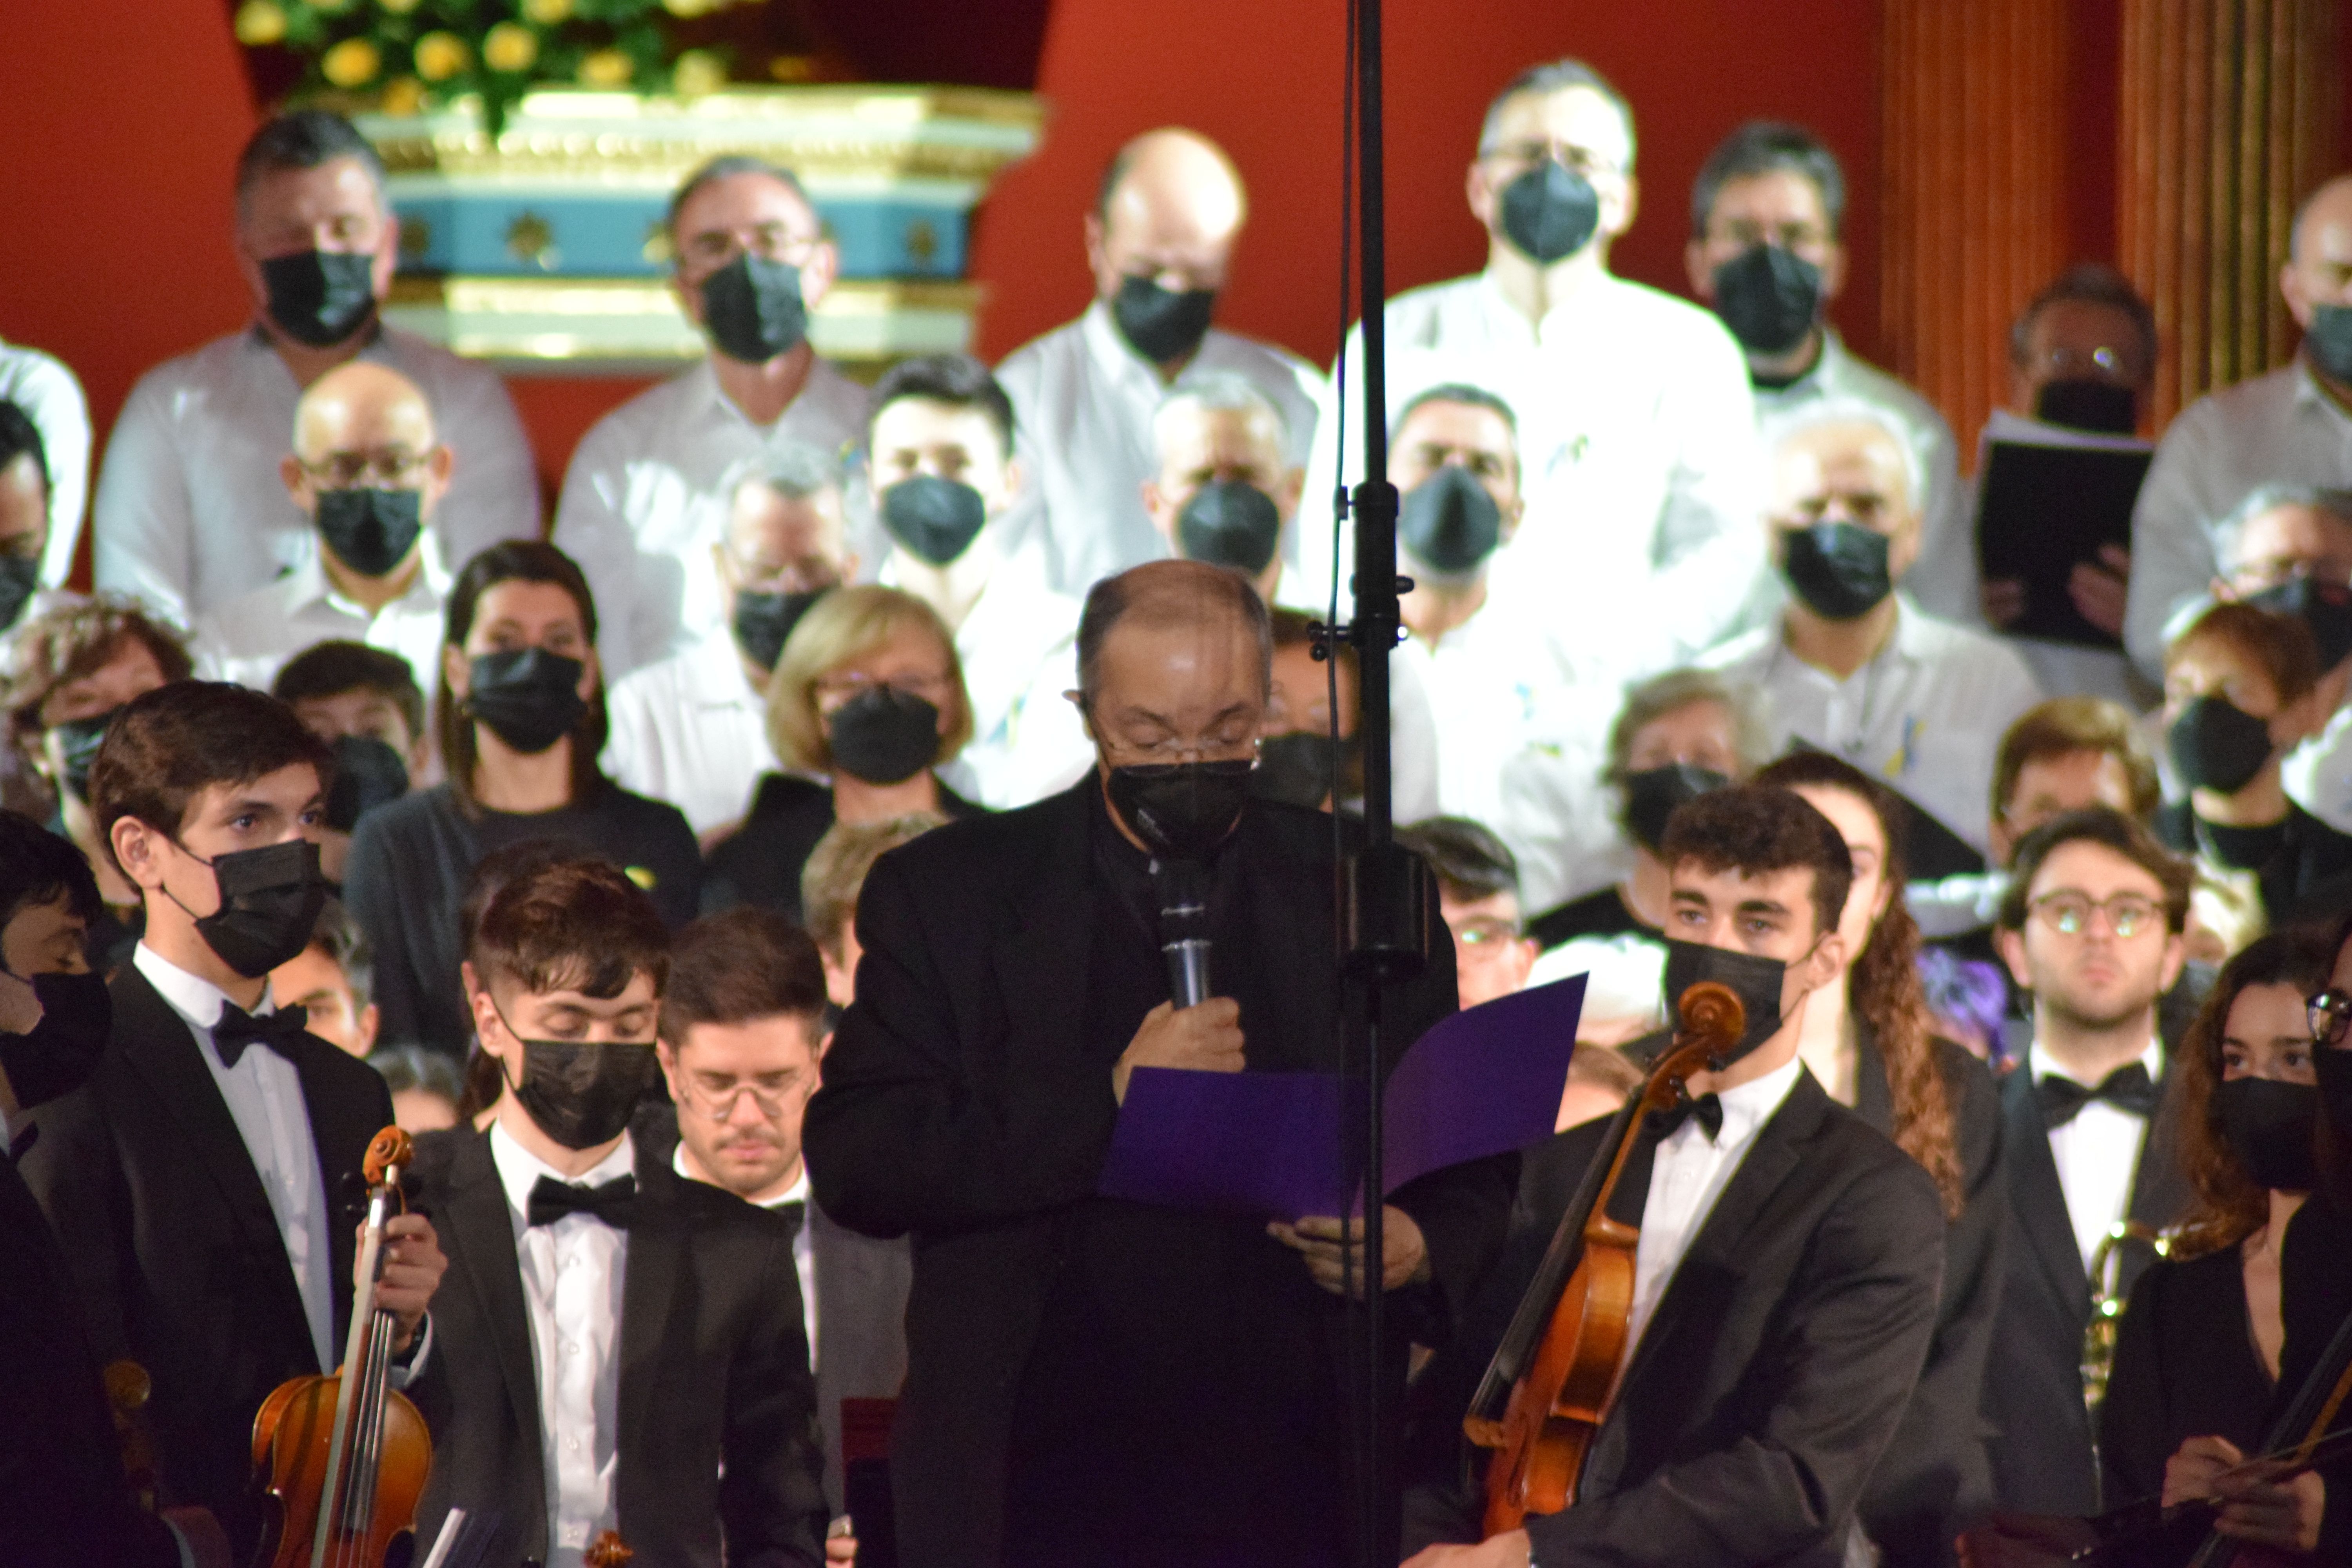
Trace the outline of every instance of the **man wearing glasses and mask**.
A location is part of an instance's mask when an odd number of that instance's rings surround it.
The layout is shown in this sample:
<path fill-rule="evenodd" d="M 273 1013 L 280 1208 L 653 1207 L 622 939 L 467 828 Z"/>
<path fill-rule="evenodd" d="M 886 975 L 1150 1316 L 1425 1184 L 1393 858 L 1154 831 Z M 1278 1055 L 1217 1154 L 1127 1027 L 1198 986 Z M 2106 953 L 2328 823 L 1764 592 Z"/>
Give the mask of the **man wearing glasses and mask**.
<path fill-rule="evenodd" d="M 1079 703 L 1097 763 L 1076 786 L 1028 808 L 940 827 L 877 860 L 858 899 L 858 992 L 835 1037 L 803 1133 L 817 1204 L 862 1234 L 915 1237 L 907 1384 L 894 1430 L 893 1479 L 901 1557 L 931 1564 L 1149 1563 L 1338 1563 L 1346 1545 L 1344 1386 L 1332 1351 L 1340 1331 L 1339 1221 L 1308 1217 L 1291 1225 L 1096 1196 L 1118 1109 L 1139 1066 L 1215 1071 L 1331 1070 L 1338 1066 L 1330 818 L 1248 791 L 1270 681 L 1271 630 L 1264 603 L 1239 574 L 1204 563 L 1168 561 L 1133 569 L 1092 589 L 1078 634 Z M 1512 1177 L 1507 1159 L 1435 1172 L 1391 1195 L 1383 1275 L 1392 1322 L 1454 1310 L 1500 1241 Z M 1454 1005 L 1452 944 L 1435 943 L 1423 973 L 1388 991 L 1382 1043 L 1397 1052 Z M 1197 904 L 1211 949 L 1206 1000 L 1176 1006 L 1161 944 L 1170 896 Z"/>
<path fill-rule="evenodd" d="M 808 340 L 809 321 L 839 274 L 839 256 L 795 175 L 755 157 L 725 154 L 689 174 L 671 202 L 667 227 L 677 300 L 711 345 L 697 365 L 632 399 L 598 422 L 581 441 L 567 471 L 551 539 L 583 568 L 601 614 L 599 652 L 610 679 L 681 650 L 702 635 L 726 636 L 722 585 L 708 553 L 728 521 L 728 481 L 772 445 L 789 440 L 833 454 L 854 447 L 864 434 L 866 403 L 863 389 L 818 356 Z"/>
<path fill-rule="evenodd" d="M 2153 1256 L 2146 1237 L 2182 1219 L 2192 1198 L 2165 1103 L 2173 1080 L 2158 1027 L 2158 1002 L 2181 972 L 2191 872 L 2133 820 L 2105 806 L 2068 813 L 2032 831 L 2018 847 L 1995 940 L 2018 985 L 2032 994 L 2033 1032 L 2030 1049 L 2002 1084 L 2005 1150 L 2011 1213 L 2004 1291 L 1986 1380 L 1985 1412 L 2000 1433 L 1990 1445 L 1996 1506 L 2004 1511 L 2088 1515 L 2099 1509 L 2096 1468 L 2080 1367 L 2093 1290 L 2121 1299 Z M 2114 1229 L 2130 1221 L 2148 1229 L 2112 1248 L 2113 1283 L 2090 1269 Z"/>
<path fill-rule="evenodd" d="M 438 438 L 430 405 L 414 382 L 382 365 L 356 361 L 329 372 L 310 386 L 296 407 L 291 451 L 279 465 L 286 489 L 312 524 L 317 546 L 303 566 L 200 617 L 194 643 L 199 668 L 206 676 L 267 690 L 288 659 L 321 641 L 362 642 L 397 654 L 415 671 L 431 671 L 438 658 L 450 576 L 436 546 L 435 518 L 451 485 L 455 458 Z"/>
<path fill-rule="evenodd" d="M 1633 116 L 1622 97 L 1589 65 L 1567 59 L 1531 68 L 1505 86 L 1488 107 L 1465 189 L 1471 213 L 1488 234 L 1484 270 L 1402 293 L 1385 306 L 1391 425 L 1408 389 L 1452 380 L 1491 389 L 1517 411 L 1526 521 L 1509 554 L 1563 590 L 1557 619 L 1634 678 L 1684 660 L 1734 630 L 1741 602 L 1766 564 L 1752 521 L 1759 465 L 1748 364 L 1731 334 L 1713 313 L 1611 273 L 1609 247 L 1630 228 L 1637 209 Z M 1329 496 L 1336 474 L 1360 474 L 1360 330 L 1346 347 L 1349 449 L 1321 432 L 1304 493 Z M 1332 579 L 1328 530 L 1302 530 L 1303 573 L 1317 594 Z"/>

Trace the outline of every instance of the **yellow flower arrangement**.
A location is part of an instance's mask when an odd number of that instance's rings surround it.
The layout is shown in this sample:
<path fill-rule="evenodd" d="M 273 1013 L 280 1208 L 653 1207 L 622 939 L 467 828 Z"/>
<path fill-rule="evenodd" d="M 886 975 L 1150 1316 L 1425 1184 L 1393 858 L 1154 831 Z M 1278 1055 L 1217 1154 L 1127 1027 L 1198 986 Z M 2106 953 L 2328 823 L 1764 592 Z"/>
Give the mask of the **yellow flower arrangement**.
<path fill-rule="evenodd" d="M 583 85 L 601 88 L 614 88 L 626 85 L 634 72 L 634 64 L 629 56 L 620 50 L 608 48 L 592 52 L 583 58 L 578 69 L 579 79 Z"/>
<path fill-rule="evenodd" d="M 288 19 L 283 10 L 270 0 L 246 0 L 234 16 L 233 31 L 238 42 L 247 47 L 264 47 L 280 42 L 287 36 Z"/>
<path fill-rule="evenodd" d="M 529 69 L 537 58 L 539 50 L 539 37 L 529 28 L 514 23 L 501 23 L 490 28 L 483 39 L 482 58 L 491 69 L 518 74 Z"/>
<path fill-rule="evenodd" d="M 691 49 L 680 53 L 672 68 L 672 83 L 675 91 L 681 96 L 691 97 L 716 91 L 724 87 L 728 79 L 725 64 L 711 50 Z"/>
<path fill-rule="evenodd" d="M 377 46 L 365 37 L 349 37 L 333 46 L 320 58 L 320 71 L 328 81 L 339 88 L 352 89 L 361 87 L 374 79 L 381 69 L 382 57 Z"/>
<path fill-rule="evenodd" d="M 465 68 L 471 54 L 464 40 L 446 31 L 435 31 L 425 35 L 416 40 L 411 54 L 417 76 L 427 81 L 437 82 L 448 79 Z"/>

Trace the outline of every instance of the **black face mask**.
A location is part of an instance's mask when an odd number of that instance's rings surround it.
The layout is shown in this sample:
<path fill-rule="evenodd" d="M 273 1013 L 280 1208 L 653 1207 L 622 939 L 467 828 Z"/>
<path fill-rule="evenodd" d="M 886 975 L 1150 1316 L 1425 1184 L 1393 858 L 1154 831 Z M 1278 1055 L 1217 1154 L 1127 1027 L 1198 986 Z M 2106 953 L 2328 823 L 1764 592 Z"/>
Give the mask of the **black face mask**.
<path fill-rule="evenodd" d="M 1255 797 L 1318 809 L 1334 791 L 1334 770 L 1344 746 L 1325 731 L 1295 731 L 1261 740 L 1257 767 L 1248 779 L 1248 793 Z"/>
<path fill-rule="evenodd" d="M 61 777 L 59 781 L 67 791 L 86 804 L 89 799 L 89 774 L 109 727 L 119 709 L 82 719 L 63 721 L 51 728 L 58 740 Z"/>
<path fill-rule="evenodd" d="M 1856 619 L 1875 607 L 1894 591 L 1888 567 L 1889 542 L 1885 536 L 1851 522 L 1829 521 L 1782 534 L 1783 574 L 1799 600 L 1824 619 L 1842 622 Z"/>
<path fill-rule="evenodd" d="M 1500 545 L 1501 514 L 1491 494 L 1462 466 L 1448 463 L 1402 497 L 1398 521 L 1400 541 L 1414 558 L 1440 578 L 1461 579 L 1475 572 Z"/>
<path fill-rule="evenodd" d="M 730 629 L 742 657 L 761 668 L 772 671 L 792 632 L 804 614 L 828 590 L 821 589 L 803 592 L 760 592 L 739 590 L 736 594 Z"/>
<path fill-rule="evenodd" d="M 1625 799 L 1624 824 L 1638 844 L 1654 854 L 1660 844 L 1668 820 L 1679 805 L 1730 784 L 1728 777 L 1712 770 L 1680 763 L 1628 774 L 1622 783 Z"/>
<path fill-rule="evenodd" d="M 351 570 L 362 577 L 376 578 L 390 574 L 407 558 L 422 530 L 422 492 L 410 489 L 361 488 L 319 491 L 314 521 L 326 546 Z"/>
<path fill-rule="evenodd" d="M 701 282 L 705 327 L 718 351 L 742 363 L 761 364 L 799 346 L 806 338 L 807 314 L 798 267 L 744 252 Z"/>
<path fill-rule="evenodd" d="M 223 854 L 207 862 L 183 848 L 183 852 L 213 868 L 221 902 L 215 913 L 194 918 L 194 929 L 215 953 L 236 973 L 249 979 L 261 978 L 298 955 L 305 948 L 328 890 L 320 868 L 318 846 L 304 840 L 292 841 Z"/>
<path fill-rule="evenodd" d="M 0 556 L 0 631 L 5 631 L 16 624 L 38 588 L 41 562 L 37 556 L 11 555 Z"/>
<path fill-rule="evenodd" d="M 938 759 L 940 709 L 919 696 L 882 684 L 859 692 L 833 714 L 827 723 L 828 745 L 835 770 L 873 784 L 896 784 L 912 777 Z"/>
<path fill-rule="evenodd" d="M 882 518 L 887 531 L 898 545 L 933 566 L 946 566 L 960 558 L 973 543 L 987 521 L 986 503 L 978 490 L 970 485 L 932 475 L 918 475 L 897 482 L 882 492 Z"/>
<path fill-rule="evenodd" d="M 1282 519 L 1276 502 L 1263 490 L 1241 479 L 1221 479 L 1201 488 L 1184 503 L 1176 519 L 1177 542 L 1183 558 L 1231 568 L 1255 580 L 1271 563 L 1278 548 Z"/>
<path fill-rule="evenodd" d="M 1716 312 L 1744 348 L 1754 353 L 1780 355 L 1797 348 L 1815 325 L 1821 305 L 1822 274 L 1820 268 L 1780 246 L 1753 245 L 1717 268 L 1713 277 Z"/>
<path fill-rule="evenodd" d="M 1680 999 L 1690 986 L 1705 980 L 1725 984 L 1738 996 L 1744 1010 L 1744 1033 L 1728 1053 L 1710 1062 L 1717 1070 L 1730 1066 L 1769 1039 L 1782 1026 L 1781 999 L 1787 964 L 1766 957 L 1670 939 L 1665 941 L 1664 996 L 1669 1018 L 1675 1016 Z"/>
<path fill-rule="evenodd" d="M 310 348 L 326 348 L 348 340 L 369 320 L 376 307 L 373 276 L 374 258 L 372 255 L 310 251 L 268 258 L 260 262 L 269 319 L 292 338 Z"/>
<path fill-rule="evenodd" d="M 2247 596 L 2245 601 L 2276 614 L 2294 616 L 2303 620 L 2313 635 L 2322 670 L 2330 670 L 2352 653 L 2352 587 L 2298 575 L 2281 584 Z"/>
<path fill-rule="evenodd" d="M 2133 390 L 2099 379 L 2084 377 L 2057 380 L 2045 384 L 2036 395 L 2035 415 L 2043 423 L 2094 433 L 2129 436 L 2137 430 L 2137 403 Z"/>
<path fill-rule="evenodd" d="M 469 692 L 463 704 L 465 713 L 489 729 L 506 745 L 525 755 L 544 752 L 573 730 L 587 709 L 577 689 L 584 662 L 534 647 L 478 655 L 469 663 Z"/>
<path fill-rule="evenodd" d="M 1239 759 L 1166 764 L 1127 765 L 1110 769 L 1107 787 L 1109 803 L 1128 826 L 1155 853 L 1181 859 L 1205 859 L 1235 829 L 1249 795 L 1254 759 Z"/>
<path fill-rule="evenodd" d="M 2290 1193 L 2310 1192 L 2316 1183 L 2315 1142 L 2319 1092 L 2315 1085 L 2295 1084 L 2258 1078 L 2242 1078 L 2219 1083 L 2214 1091 L 2214 1106 L 2231 1150 L 2258 1186 Z"/>
<path fill-rule="evenodd" d="M 1189 357 L 1196 351 L 1212 325 L 1217 293 L 1210 289 L 1171 291 L 1148 276 L 1128 275 L 1111 301 L 1111 314 L 1120 333 L 1140 356 L 1156 364 L 1165 365 Z"/>
<path fill-rule="evenodd" d="M 517 1086 L 501 1060 L 501 1073 L 521 1106 L 542 1132 L 562 1147 L 576 1151 L 596 1147 L 619 1138 L 653 1080 L 657 1061 L 652 1041 L 593 1043 L 520 1039 L 524 1050 L 523 1080 Z"/>
<path fill-rule="evenodd" d="M 350 832 L 366 813 L 407 795 L 411 782 L 404 761 L 394 748 L 379 738 L 361 735 L 343 735 L 331 743 L 337 763 L 335 778 L 325 803 L 325 826 L 337 831 Z"/>
<path fill-rule="evenodd" d="M 2313 366 L 2330 380 L 2339 384 L 2352 384 L 2352 307 L 2329 304 L 2315 307 L 2313 321 L 2305 336 L 2304 350 Z"/>
<path fill-rule="evenodd" d="M 88 1079 L 109 1041 L 112 1016 L 110 996 L 104 975 L 94 973 L 41 973 L 28 978 L 44 1015 L 30 1033 L 19 1036 L 0 1031 L 0 1070 L 4 1070 L 19 1107 L 27 1110 L 71 1093 Z"/>
<path fill-rule="evenodd" d="M 1540 264 L 1550 265 L 1580 251 L 1596 234 L 1601 215 L 1598 194 L 1586 177 L 1549 159 L 1513 179 L 1501 192 L 1500 221 L 1504 237 L 1517 250 Z"/>
<path fill-rule="evenodd" d="M 2269 762 L 2273 747 L 2266 721 L 2244 711 L 2220 695 L 2208 695 L 2188 703 L 2167 734 L 2169 755 L 2181 783 L 2189 789 L 2205 788 L 2228 795 L 2246 787 Z"/>

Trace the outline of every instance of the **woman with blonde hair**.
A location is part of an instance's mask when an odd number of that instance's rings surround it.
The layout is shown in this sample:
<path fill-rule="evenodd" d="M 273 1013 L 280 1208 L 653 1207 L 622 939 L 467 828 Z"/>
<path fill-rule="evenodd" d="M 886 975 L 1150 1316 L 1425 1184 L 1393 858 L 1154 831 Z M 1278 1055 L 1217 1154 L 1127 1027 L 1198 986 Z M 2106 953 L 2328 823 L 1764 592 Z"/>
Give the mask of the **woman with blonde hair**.
<path fill-rule="evenodd" d="M 877 584 L 834 589 L 804 614 L 785 643 L 768 685 L 768 735 L 782 771 L 762 777 L 742 826 L 711 848 L 702 898 L 706 912 L 751 903 L 801 919 L 801 872 L 813 848 L 835 822 L 866 825 L 929 812 L 956 819 L 983 809 L 955 794 L 938 773 L 972 737 L 971 707 L 952 636 L 929 605 L 908 594 Z"/>

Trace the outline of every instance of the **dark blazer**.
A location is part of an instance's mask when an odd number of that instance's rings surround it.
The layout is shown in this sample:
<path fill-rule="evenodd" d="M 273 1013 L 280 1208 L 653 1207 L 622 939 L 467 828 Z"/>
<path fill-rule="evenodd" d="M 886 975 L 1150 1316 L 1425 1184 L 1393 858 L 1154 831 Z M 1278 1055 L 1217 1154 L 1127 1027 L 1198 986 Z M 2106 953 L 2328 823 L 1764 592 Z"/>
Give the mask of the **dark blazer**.
<path fill-rule="evenodd" d="M 639 1208 L 630 1226 L 619 1339 L 618 1458 L 614 1494 L 619 1532 L 645 1563 L 709 1567 L 765 1568 L 820 1563 L 825 1519 L 814 1398 L 787 1229 L 780 1220 L 726 1194 L 641 1162 Z M 510 1213 L 486 1134 L 467 1130 L 425 1134 L 417 1140 L 415 1206 L 431 1215 L 450 1264 L 433 1304 L 434 1344 L 409 1393 L 433 1429 L 436 1459 L 417 1515 L 417 1540 L 431 1543 L 453 1505 L 497 1523 L 482 1568 L 544 1562 L 548 1551 L 540 1394 Z"/>
<path fill-rule="evenodd" d="M 1860 1512 L 1864 1527 L 1890 1565 L 1950 1563 L 1957 1531 L 1979 1518 L 1991 1507 L 1990 1429 L 1979 1411 L 2001 1286 L 2008 1217 L 2002 1159 L 2003 1130 L 1997 1084 L 1983 1064 L 1957 1044 L 1939 1039 L 1932 1042 L 1947 1094 L 1962 1177 L 1964 1207 L 1945 1231 L 1945 1260 L 1936 1331 L 1926 1364 L 1901 1422 L 1865 1489 Z M 1878 1131 L 1893 1137 L 1894 1111 L 1885 1060 L 1868 1025 L 1859 1018 L 1855 1113 Z"/>
<path fill-rule="evenodd" d="M 2099 1456 L 2106 1507 L 2121 1507 L 2161 1493 L 2166 1462 L 2189 1436 L 2221 1436 L 2249 1454 L 2258 1453 L 2274 1385 L 2255 1345 L 2247 1309 L 2242 1249 L 2234 1244 L 2188 1261 L 2154 1263 L 2138 1277 L 2120 1322 L 2111 1378 L 2099 1412 Z"/>
<path fill-rule="evenodd" d="M 736 830 L 711 847 L 706 860 L 700 898 L 702 912 L 710 913 L 746 904 L 772 910 L 802 921 L 801 877 L 809 855 L 835 821 L 830 785 L 795 773 L 770 773 L 759 779 L 747 816 Z M 985 808 L 961 797 L 942 782 L 937 782 L 940 812 L 953 821 L 984 814 Z"/>
<path fill-rule="evenodd" d="M 816 1350 L 815 1390 L 824 1447 L 825 1495 L 835 1514 L 843 1511 L 842 1401 L 848 1398 L 896 1398 L 902 1390 L 907 1364 L 904 1321 L 912 1268 L 911 1250 L 906 1239 L 879 1240 L 845 1229 L 812 1202 L 807 1208 L 818 1304 L 819 1341 Z M 674 1108 L 660 1105 L 642 1110 L 631 1124 L 641 1170 L 649 1161 L 669 1168 L 679 1142 Z"/>
<path fill-rule="evenodd" d="M 1769 1563 L 1829 1568 L 1843 1561 L 1847 1530 L 1874 1468 L 1900 1422 L 1935 1334 L 1946 1230 L 1935 1186 L 1915 1163 L 1804 1073 L 1752 1145 L 1690 1245 L 1630 1362 L 1582 1469 L 1578 1501 L 1559 1514 L 1528 1521 L 1537 1560 L 1698 1568 Z M 1611 1126 L 1599 1120 L 1569 1130 L 1529 1155 L 1501 1295 L 1502 1313 L 1478 1320 L 1500 1329 Z M 1631 1163 L 1612 1212 L 1639 1222 L 1651 1173 L 1647 1155 Z M 1488 1333 L 1458 1365 L 1482 1369 L 1498 1337 Z"/>
<path fill-rule="evenodd" d="M 96 1562 L 132 1568 L 176 1568 L 180 1552 L 167 1526 L 136 1508 L 126 1482 L 122 1458 L 64 1257 L 13 1159 L 0 1152 L 0 1561 L 16 1568 L 75 1568 Z"/>
<path fill-rule="evenodd" d="M 2004 1511 L 2087 1516 L 2102 1507 L 2090 1416 L 2084 1401 L 2080 1365 L 2093 1299 L 2034 1090 L 2030 1059 L 2000 1082 L 2011 1246 L 2008 1248 L 2002 1298 L 1985 1386 L 1985 1413 L 1997 1431 L 1990 1447 L 1996 1507 Z M 2128 1216 L 2161 1230 L 2186 1215 L 2193 1197 L 2180 1162 L 2174 1073 L 2167 1071 L 2134 1177 Z M 2126 1294 L 2155 1255 L 2145 1243 L 2120 1246 L 2119 1289 Z"/>
<path fill-rule="evenodd" d="M 89 1083 L 36 1113 L 40 1134 L 23 1162 L 24 1174 L 47 1215 L 73 1272 L 99 1362 L 130 1357 L 152 1377 L 151 1413 L 163 1504 L 210 1507 L 241 1555 L 257 1541 L 260 1521 L 248 1498 L 251 1425 L 261 1403 L 281 1381 L 320 1371 L 303 1305 L 266 1191 L 190 1029 L 133 965 L 112 980 L 113 1037 Z M 302 1036 L 292 1055 L 301 1082 L 327 1202 L 335 1346 L 340 1347 L 350 1318 L 354 1228 L 362 1218 L 361 1168 L 369 1141 L 393 1120 L 389 1093 L 376 1071 L 327 1042 Z"/>
<path fill-rule="evenodd" d="M 933 1565 L 994 1563 L 1000 1556 L 1013 1416 L 1071 1215 L 1090 1211 L 1117 1110 L 1107 1062 L 1085 1037 L 1097 924 L 1129 918 L 1093 867 L 1093 777 L 1027 809 L 944 826 L 877 860 L 860 895 L 858 994 L 828 1051 L 824 1084 L 811 1102 L 803 1132 L 816 1197 L 832 1217 L 869 1236 L 914 1235 L 914 1271 L 907 1323 L 909 1371 L 892 1439 L 898 1537 L 904 1561 Z M 1279 999 L 1288 1016 L 1244 1020 L 1255 1063 L 1328 1067 L 1340 1021 L 1333 980 L 1331 819 L 1318 812 L 1252 801 L 1228 850 L 1243 869 L 1238 899 L 1262 973 L 1296 978 Z M 1501 1240 L 1511 1173 L 1507 1160 L 1436 1172 L 1391 1199 L 1412 1215 L 1427 1241 L 1440 1313 L 1461 1303 Z M 1388 993 L 1383 1041 L 1391 1060 L 1454 1005 L 1451 945 L 1438 940 L 1423 975 Z"/>

